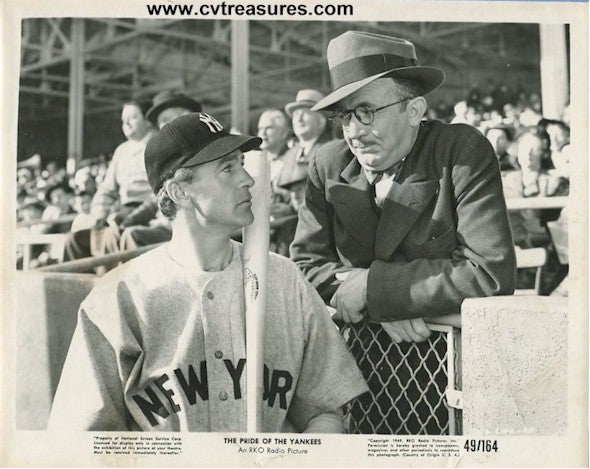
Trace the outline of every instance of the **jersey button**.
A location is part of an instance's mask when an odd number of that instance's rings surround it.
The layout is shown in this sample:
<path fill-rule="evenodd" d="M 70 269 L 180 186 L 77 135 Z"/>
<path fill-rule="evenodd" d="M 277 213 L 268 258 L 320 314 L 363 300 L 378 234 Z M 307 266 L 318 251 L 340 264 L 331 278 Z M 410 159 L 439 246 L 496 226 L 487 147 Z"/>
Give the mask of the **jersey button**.
<path fill-rule="evenodd" d="M 225 391 L 221 391 L 219 394 L 219 397 L 221 401 L 226 401 L 228 399 L 228 395 Z"/>
<path fill-rule="evenodd" d="M 214 355 L 216 357 L 214 358 L 221 359 L 223 357 L 223 353 L 220 351 L 216 351 Z"/>
<path fill-rule="evenodd" d="M 213 292 L 209 291 L 207 293 L 207 298 L 211 300 L 215 299 L 214 298 L 214 296 Z"/>

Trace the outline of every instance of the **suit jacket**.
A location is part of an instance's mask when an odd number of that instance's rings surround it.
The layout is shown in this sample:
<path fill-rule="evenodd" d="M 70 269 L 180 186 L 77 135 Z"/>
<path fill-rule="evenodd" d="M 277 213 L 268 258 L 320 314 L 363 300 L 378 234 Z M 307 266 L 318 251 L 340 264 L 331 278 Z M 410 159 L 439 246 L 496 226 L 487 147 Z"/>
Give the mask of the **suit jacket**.
<path fill-rule="evenodd" d="M 356 267 L 369 268 L 367 302 L 370 319 L 387 321 L 460 312 L 460 305 L 465 298 L 512 294 L 515 286 L 516 261 L 497 159 L 490 144 L 478 131 L 467 125 L 451 125 L 435 121 L 422 123 L 415 143 L 406 160 L 381 209 L 376 208 L 372 189 L 360 165 L 343 140 L 335 141 L 323 146 L 313 157 L 309 169 L 306 201 L 299 214 L 299 221 L 291 251 L 291 256 L 327 303 L 340 284 L 334 274 Z"/>
<path fill-rule="evenodd" d="M 283 158 L 284 165 L 278 177 L 277 184 L 279 187 L 298 179 L 303 175 L 307 174 L 307 168 L 311 158 L 319 149 L 323 145 L 331 139 L 325 132 L 316 141 L 305 156 L 298 161 L 297 157 L 301 151 L 301 147 L 299 143 L 295 143 L 285 154 Z"/>

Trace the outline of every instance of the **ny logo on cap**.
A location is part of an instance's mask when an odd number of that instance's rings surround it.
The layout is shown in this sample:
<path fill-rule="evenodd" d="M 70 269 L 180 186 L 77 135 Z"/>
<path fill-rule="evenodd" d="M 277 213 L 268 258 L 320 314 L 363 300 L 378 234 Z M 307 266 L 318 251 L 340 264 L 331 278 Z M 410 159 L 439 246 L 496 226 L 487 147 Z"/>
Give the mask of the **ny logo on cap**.
<path fill-rule="evenodd" d="M 214 117 L 209 115 L 205 113 L 200 113 L 199 116 L 199 120 L 207 125 L 212 133 L 216 133 L 224 129 L 222 126 Z"/>

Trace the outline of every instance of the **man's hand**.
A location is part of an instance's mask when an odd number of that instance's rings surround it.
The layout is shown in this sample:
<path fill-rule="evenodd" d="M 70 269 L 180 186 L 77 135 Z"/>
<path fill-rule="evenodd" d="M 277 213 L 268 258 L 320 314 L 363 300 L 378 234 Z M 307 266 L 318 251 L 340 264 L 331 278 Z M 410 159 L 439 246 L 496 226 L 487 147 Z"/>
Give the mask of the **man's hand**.
<path fill-rule="evenodd" d="M 337 310 L 336 318 L 348 323 L 356 323 L 360 321 L 364 318 L 367 306 L 367 282 L 369 270 L 357 268 L 351 270 L 335 292 L 329 304 Z"/>
<path fill-rule="evenodd" d="M 421 342 L 427 339 L 432 333 L 422 318 L 417 318 L 415 319 L 394 321 L 392 322 L 383 322 L 381 324 L 385 331 L 389 334 L 393 341 L 397 343 L 406 342 Z"/>

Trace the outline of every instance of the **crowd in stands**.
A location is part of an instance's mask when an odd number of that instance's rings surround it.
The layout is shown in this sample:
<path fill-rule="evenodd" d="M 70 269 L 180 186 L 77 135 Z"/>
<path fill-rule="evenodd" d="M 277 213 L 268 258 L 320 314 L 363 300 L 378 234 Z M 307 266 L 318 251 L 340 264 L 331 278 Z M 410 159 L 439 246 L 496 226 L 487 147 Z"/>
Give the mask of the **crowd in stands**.
<path fill-rule="evenodd" d="M 74 174 L 69 175 L 52 160 L 42 165 L 42 157 L 36 155 L 19 163 L 17 171 L 17 220 L 20 234 L 68 233 L 65 260 L 121 251 L 169 239 L 171 234 L 168 222 L 158 209 L 157 198 L 151 193 L 143 166 L 143 150 L 148 139 L 170 120 L 185 113 L 202 110 L 199 102 L 181 93 L 163 91 L 148 104 L 132 101 L 123 105 L 122 128 L 127 140 L 117 148 L 110 162 L 104 155 L 80 161 Z M 565 108 L 561 121 L 543 118 L 540 96 L 536 93 L 512 92 L 505 86 L 490 86 L 486 93 L 473 88 L 463 100 L 453 105 L 442 103 L 431 105 L 427 118 L 470 125 L 478 129 L 490 142 L 497 156 L 506 198 L 565 196 L 569 190 L 569 106 Z M 271 250 L 287 256 L 297 223 L 297 210 L 303 199 L 308 165 L 315 149 L 336 136 L 339 129 L 332 128 L 328 115 L 310 110 L 324 95 L 317 90 L 303 89 L 282 108 L 269 108 L 260 114 L 256 131 L 262 139 L 260 150 L 270 161 L 272 190 L 271 231 Z M 551 253 L 555 250 L 546 224 L 553 220 L 565 223 L 566 211 L 529 209 L 510 212 L 515 244 L 523 248 L 543 246 Z M 41 248 L 37 248 L 31 267 L 53 262 Z M 564 278 L 568 269 L 555 263 L 557 271 L 553 284 Z M 547 293 L 556 287 L 552 284 L 548 288 Z M 16 261 L 22 263 L 20 252 Z"/>

